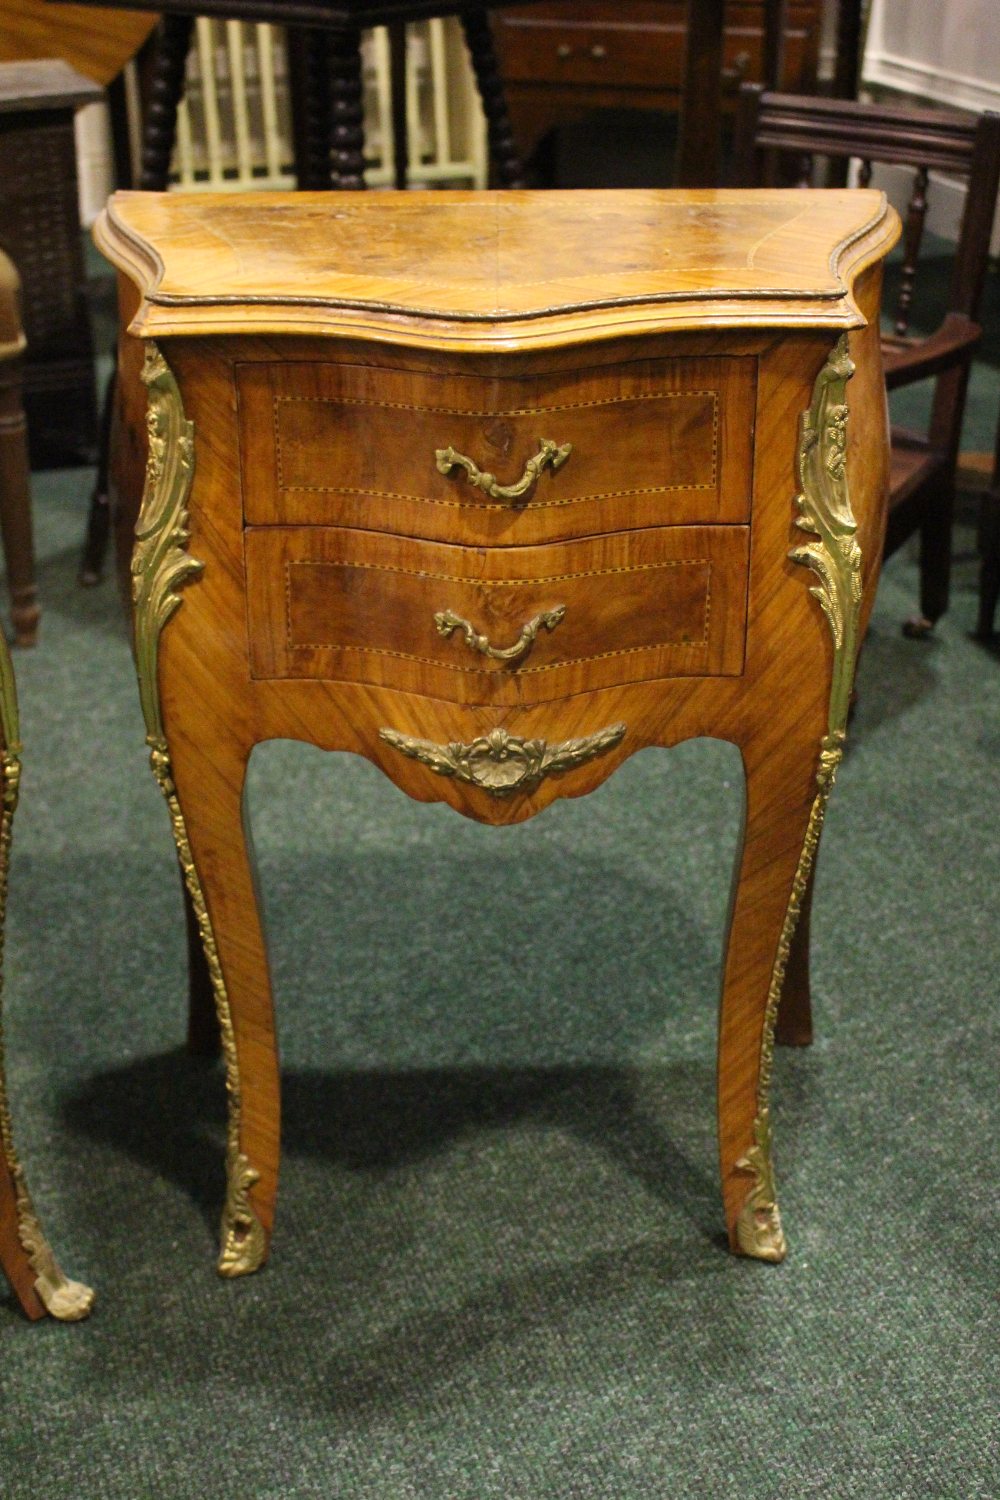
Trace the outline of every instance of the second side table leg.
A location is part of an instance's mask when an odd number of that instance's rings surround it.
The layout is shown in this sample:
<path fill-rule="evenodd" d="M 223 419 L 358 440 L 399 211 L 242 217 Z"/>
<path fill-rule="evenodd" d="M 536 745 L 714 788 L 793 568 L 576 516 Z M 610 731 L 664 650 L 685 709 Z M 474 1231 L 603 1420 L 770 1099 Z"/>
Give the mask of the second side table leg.
<path fill-rule="evenodd" d="M 88 1316 L 95 1298 L 89 1288 L 65 1277 L 42 1231 L 14 1145 L 4 1066 L 3 1030 L 0 1023 L 0 1264 L 25 1314 L 34 1321 L 49 1314 L 62 1321 L 78 1321 Z M 12 665 L 5 638 L 0 633 L 0 962 L 2 957 L 12 822 L 17 803 L 20 772 L 18 717 Z"/>

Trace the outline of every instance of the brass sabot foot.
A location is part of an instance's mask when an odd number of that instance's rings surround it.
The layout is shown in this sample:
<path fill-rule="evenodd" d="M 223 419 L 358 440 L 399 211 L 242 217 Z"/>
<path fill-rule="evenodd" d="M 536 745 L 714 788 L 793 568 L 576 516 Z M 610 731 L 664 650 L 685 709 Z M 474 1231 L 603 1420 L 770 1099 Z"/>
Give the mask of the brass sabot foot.
<path fill-rule="evenodd" d="M 91 1288 L 81 1283 L 65 1278 L 58 1284 L 53 1284 L 41 1278 L 35 1283 L 35 1289 L 47 1312 L 58 1321 L 69 1322 L 80 1321 L 88 1317 L 94 1305 L 95 1295 Z"/>
<path fill-rule="evenodd" d="M 739 1251 L 746 1256 L 773 1263 L 780 1263 L 787 1255 L 787 1243 L 784 1236 L 777 1204 L 765 1205 L 753 1208 L 748 1200 L 737 1221 L 736 1232 Z"/>
<path fill-rule="evenodd" d="M 753 1125 L 754 1143 L 736 1165 L 738 1170 L 753 1174 L 754 1180 L 736 1222 L 736 1238 L 739 1251 L 746 1256 L 776 1264 L 785 1258 L 787 1249 L 775 1193 L 771 1151 L 770 1109 L 764 1108 Z"/>
<path fill-rule="evenodd" d="M 266 1242 L 263 1228 L 250 1203 L 248 1190 L 259 1180 L 259 1174 L 244 1154 L 237 1154 L 231 1157 L 227 1165 L 228 1187 L 221 1228 L 221 1246 L 217 1269 L 222 1276 L 232 1278 L 253 1273 L 263 1264 L 266 1254 Z"/>
<path fill-rule="evenodd" d="M 19 1239 L 36 1274 L 34 1290 L 48 1313 L 58 1321 L 73 1322 L 87 1318 L 94 1304 L 94 1292 L 87 1286 L 65 1276 L 41 1228 L 20 1167 L 15 1163 L 15 1176 Z"/>

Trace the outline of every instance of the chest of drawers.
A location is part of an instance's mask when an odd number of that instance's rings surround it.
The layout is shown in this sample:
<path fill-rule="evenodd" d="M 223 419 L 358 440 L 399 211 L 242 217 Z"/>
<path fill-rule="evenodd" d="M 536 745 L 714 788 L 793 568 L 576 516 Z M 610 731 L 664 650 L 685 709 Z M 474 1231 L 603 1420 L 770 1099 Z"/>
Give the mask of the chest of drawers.
<path fill-rule="evenodd" d="M 536 0 L 530 5 L 504 7 L 495 11 L 492 24 L 512 127 L 522 155 L 531 157 L 551 130 L 584 123 L 596 132 L 606 128 L 601 113 L 608 110 L 668 113 L 702 107 L 697 99 L 681 98 L 687 66 L 689 6 L 681 0 Z M 728 0 L 720 21 L 722 107 L 731 110 L 741 82 L 766 82 L 768 8 L 759 0 Z M 781 76 L 771 85 L 785 92 L 812 93 L 816 88 L 822 8 L 817 0 L 789 0 L 783 10 Z M 709 161 L 715 160 L 719 141 L 710 138 L 700 144 Z M 714 136 L 718 135 L 717 105 L 714 117 Z"/>
<path fill-rule="evenodd" d="M 140 687 L 154 769 L 164 793 L 212 974 L 229 1075 L 230 1127 L 221 1270 L 238 1275 L 266 1257 L 278 1174 L 278 1069 L 267 959 L 241 811 L 246 764 L 254 743 L 281 735 L 367 756 L 407 793 L 493 825 L 531 818 L 556 797 L 589 793 L 635 750 L 708 734 L 741 748 L 747 797 L 720 1008 L 719 1116 L 722 1187 L 732 1248 L 772 1261 L 785 1253 L 770 1164 L 769 1074 L 782 982 L 844 733 L 855 654 L 875 584 L 884 521 L 887 445 L 877 326 L 881 262 L 899 227 L 877 192 L 659 192 L 539 194 L 115 196 L 96 235 L 122 274 L 121 396 L 115 462 L 120 495 L 136 505 L 145 475 L 132 567 Z"/>

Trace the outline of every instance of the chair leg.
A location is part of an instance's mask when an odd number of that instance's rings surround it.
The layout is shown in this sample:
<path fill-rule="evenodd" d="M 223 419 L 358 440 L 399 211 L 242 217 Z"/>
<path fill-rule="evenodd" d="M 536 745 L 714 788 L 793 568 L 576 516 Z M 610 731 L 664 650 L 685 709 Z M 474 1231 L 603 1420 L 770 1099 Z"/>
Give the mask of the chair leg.
<path fill-rule="evenodd" d="M 1000 596 L 1000 470 L 994 485 L 982 495 L 979 528 L 979 546 L 981 561 L 979 581 L 979 605 L 975 636 L 977 640 L 989 642 L 994 639 L 994 624 L 997 606 Z"/>
<path fill-rule="evenodd" d="M 902 629 L 904 635 L 911 639 L 922 639 L 929 635 L 937 621 L 947 610 L 949 601 L 954 500 L 954 482 L 952 477 L 944 479 L 939 489 L 927 499 L 925 515 L 919 534 L 920 613 L 904 622 Z"/>
<path fill-rule="evenodd" d="M 1000 594 L 1000 421 L 998 421 L 995 456 L 991 485 L 981 497 L 978 540 L 981 563 L 979 586 L 979 606 L 975 638 L 982 641 L 993 640 L 995 614 Z"/>
<path fill-rule="evenodd" d="M 490 155 L 498 183 L 502 188 L 515 189 L 528 187 L 524 167 L 515 143 L 488 16 L 481 8 L 462 11 L 461 20 L 487 122 Z"/>
<path fill-rule="evenodd" d="M 0 525 L 11 599 L 11 612 L 16 645 L 33 646 L 36 642 L 40 616 L 35 577 L 27 432 L 22 397 L 20 359 L 11 359 L 0 365 Z"/>

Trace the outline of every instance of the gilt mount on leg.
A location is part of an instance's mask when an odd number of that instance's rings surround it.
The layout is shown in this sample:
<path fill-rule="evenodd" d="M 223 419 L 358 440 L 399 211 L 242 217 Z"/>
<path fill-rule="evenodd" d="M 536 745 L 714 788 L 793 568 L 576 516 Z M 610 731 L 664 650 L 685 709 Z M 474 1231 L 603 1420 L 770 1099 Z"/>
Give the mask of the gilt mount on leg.
<path fill-rule="evenodd" d="M 737 1223 L 737 1241 L 743 1254 L 775 1262 L 785 1258 L 786 1248 L 775 1191 L 771 1151 L 770 1093 L 777 1017 L 792 941 L 815 858 L 827 802 L 843 752 L 857 654 L 861 603 L 861 551 L 856 538 L 857 525 L 851 507 L 846 474 L 847 419 L 846 384 L 855 370 L 848 352 L 847 335 L 842 335 L 817 377 L 810 406 L 799 419 L 798 474 L 801 489 L 796 498 L 797 525 L 814 539 L 788 553 L 792 560 L 816 572 L 819 581 L 810 588 L 829 624 L 834 650 L 827 732 L 821 744 L 816 778 L 817 788 L 772 971 L 764 1019 L 759 1068 L 754 1143 L 736 1165 L 754 1178 Z"/>

